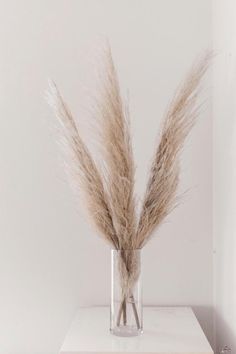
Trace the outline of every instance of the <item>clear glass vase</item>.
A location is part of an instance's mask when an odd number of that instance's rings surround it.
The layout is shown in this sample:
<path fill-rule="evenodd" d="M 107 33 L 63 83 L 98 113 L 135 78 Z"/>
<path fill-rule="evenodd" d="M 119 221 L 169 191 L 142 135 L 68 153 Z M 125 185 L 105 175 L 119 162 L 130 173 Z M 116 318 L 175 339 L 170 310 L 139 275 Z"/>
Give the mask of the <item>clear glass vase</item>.
<path fill-rule="evenodd" d="M 141 250 L 111 250 L 111 290 L 110 329 L 112 334 L 119 336 L 136 336 L 141 334 L 143 329 L 142 316 L 142 304 L 141 281 Z"/>

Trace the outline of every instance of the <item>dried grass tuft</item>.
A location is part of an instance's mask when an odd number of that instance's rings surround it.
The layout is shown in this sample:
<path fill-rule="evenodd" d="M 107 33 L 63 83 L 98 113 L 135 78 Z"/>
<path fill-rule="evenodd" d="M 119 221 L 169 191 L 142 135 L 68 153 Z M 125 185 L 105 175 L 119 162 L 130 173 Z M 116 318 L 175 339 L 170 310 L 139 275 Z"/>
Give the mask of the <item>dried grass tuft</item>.
<path fill-rule="evenodd" d="M 60 123 L 61 127 L 60 131 L 63 144 L 66 150 L 68 161 L 69 172 L 72 179 L 72 183 L 80 194 L 82 193 L 83 197 L 88 209 L 91 220 L 97 229 L 100 235 L 102 235 L 106 241 L 110 243 L 112 247 L 119 248 L 119 241 L 113 225 L 110 202 L 104 187 L 102 177 L 97 167 L 86 146 L 81 138 L 75 121 L 71 113 L 54 83 L 50 83 L 50 90 L 48 94 L 48 99 L 49 103 L 53 108 L 56 116 Z"/>
<path fill-rule="evenodd" d="M 129 113 L 122 101 L 118 80 L 111 53 L 109 46 L 105 52 L 105 64 L 106 71 L 102 79 L 103 87 L 101 91 L 101 99 L 98 99 L 96 104 L 100 128 L 101 142 L 103 148 L 106 177 L 106 184 L 110 202 L 113 222 L 119 242 L 120 249 L 132 249 L 136 246 L 134 244 L 136 229 L 135 201 L 134 194 L 134 180 L 135 168 L 130 136 L 129 121 Z"/>
<path fill-rule="evenodd" d="M 170 104 L 166 114 L 164 118 L 162 131 L 159 144 L 155 153 L 152 164 L 142 207 L 137 233 L 137 247 L 142 248 L 148 241 L 155 230 L 172 210 L 176 204 L 177 189 L 179 182 L 179 173 L 180 169 L 179 160 L 179 156 L 185 140 L 194 124 L 199 111 L 199 106 L 196 105 L 199 91 L 199 85 L 209 65 L 211 54 L 207 53 L 202 60 L 195 65 L 190 71 L 185 80 L 177 91 L 175 96 Z"/>

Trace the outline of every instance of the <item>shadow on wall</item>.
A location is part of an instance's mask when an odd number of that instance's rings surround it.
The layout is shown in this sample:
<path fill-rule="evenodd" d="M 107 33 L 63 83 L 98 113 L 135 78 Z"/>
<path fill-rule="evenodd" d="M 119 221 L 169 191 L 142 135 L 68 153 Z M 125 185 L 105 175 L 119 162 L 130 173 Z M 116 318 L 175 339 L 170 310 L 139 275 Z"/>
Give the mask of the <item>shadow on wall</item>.
<path fill-rule="evenodd" d="M 222 317 L 219 313 L 220 312 L 215 311 L 215 320 L 218 325 L 217 324 L 216 341 L 216 345 L 215 352 L 216 354 L 220 353 L 222 349 L 226 346 L 228 346 L 231 350 L 232 354 L 236 353 L 236 336 L 235 334 L 230 327 Z M 225 338 L 223 343 L 221 338 Z M 218 335 L 220 332 L 220 338 Z"/>
<path fill-rule="evenodd" d="M 215 308 L 214 312 L 216 353 L 218 354 L 226 345 L 231 348 L 231 353 L 236 353 L 236 255 L 236 240 L 235 236 L 236 224 L 235 214 L 236 206 L 236 186 L 235 182 L 236 178 L 236 126 L 235 122 L 236 110 L 235 100 L 236 80 L 236 50 L 230 47 L 230 42 L 227 42 L 229 47 L 221 43 L 217 43 L 221 50 L 220 54 L 216 58 L 214 71 L 215 73 L 213 87 L 214 85 L 213 111 L 214 119 L 214 246 L 215 250 L 214 259 L 214 298 Z M 228 26 L 226 32 L 226 18 L 229 23 L 228 14 L 226 11 L 225 16 L 225 21 L 220 28 L 224 34 L 224 38 L 229 38 Z M 235 2 L 229 2 L 230 6 L 235 6 Z M 232 29 L 229 32 L 232 36 Z"/>
<path fill-rule="evenodd" d="M 213 308 L 210 306 L 191 306 L 208 340 L 210 344 L 214 351 L 214 338 L 211 328 L 212 330 L 213 324 Z"/>

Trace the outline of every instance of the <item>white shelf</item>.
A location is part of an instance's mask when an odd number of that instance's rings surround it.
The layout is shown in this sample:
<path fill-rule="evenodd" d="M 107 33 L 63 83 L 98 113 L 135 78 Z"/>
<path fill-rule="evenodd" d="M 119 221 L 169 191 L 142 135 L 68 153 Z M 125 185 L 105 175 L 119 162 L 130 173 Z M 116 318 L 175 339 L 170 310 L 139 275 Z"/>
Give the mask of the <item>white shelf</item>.
<path fill-rule="evenodd" d="M 146 307 L 143 314 L 144 332 L 141 336 L 135 337 L 117 337 L 109 333 L 109 308 L 105 307 L 93 307 L 91 308 L 84 308 L 80 309 L 66 337 L 60 353 L 65 354 L 114 354 L 127 353 L 131 354 L 135 353 L 144 354 L 152 353 L 159 354 L 214 354 L 191 308 L 185 307 Z"/>

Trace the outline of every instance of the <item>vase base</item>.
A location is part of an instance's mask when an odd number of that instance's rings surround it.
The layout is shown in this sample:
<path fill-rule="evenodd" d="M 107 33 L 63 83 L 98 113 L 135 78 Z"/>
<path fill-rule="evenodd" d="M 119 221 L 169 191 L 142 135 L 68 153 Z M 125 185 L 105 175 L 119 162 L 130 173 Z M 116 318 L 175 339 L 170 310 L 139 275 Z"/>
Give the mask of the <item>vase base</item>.
<path fill-rule="evenodd" d="M 129 337 L 138 336 L 142 334 L 143 333 L 142 329 L 138 329 L 134 326 L 118 326 L 116 327 L 111 329 L 111 334 L 122 337 Z"/>

